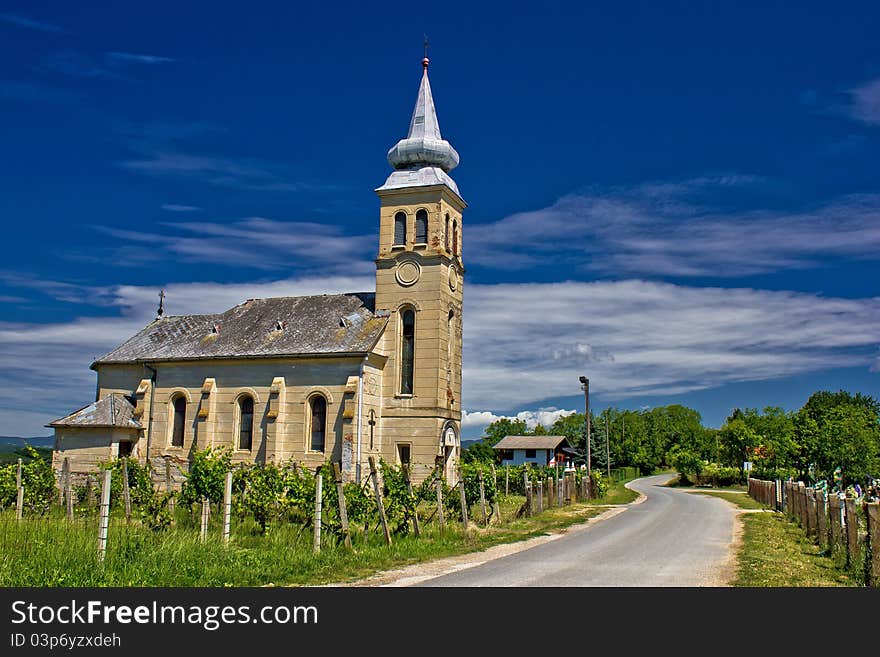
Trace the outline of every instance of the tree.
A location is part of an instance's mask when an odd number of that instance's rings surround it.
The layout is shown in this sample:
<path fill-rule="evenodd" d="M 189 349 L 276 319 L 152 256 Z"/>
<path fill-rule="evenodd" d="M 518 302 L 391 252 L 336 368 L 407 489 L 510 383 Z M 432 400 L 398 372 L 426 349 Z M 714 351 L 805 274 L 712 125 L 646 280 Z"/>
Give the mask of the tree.
<path fill-rule="evenodd" d="M 526 422 L 518 419 L 501 418 L 487 426 L 484 432 L 485 436 L 482 441 L 490 447 L 492 447 L 503 438 L 509 435 L 527 435 L 528 432 Z"/>

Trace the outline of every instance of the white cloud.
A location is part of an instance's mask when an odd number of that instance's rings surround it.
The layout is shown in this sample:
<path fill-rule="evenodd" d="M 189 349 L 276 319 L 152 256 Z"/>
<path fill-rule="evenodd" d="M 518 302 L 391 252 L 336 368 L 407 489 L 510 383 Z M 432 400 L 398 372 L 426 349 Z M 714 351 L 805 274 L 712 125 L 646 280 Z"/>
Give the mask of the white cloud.
<path fill-rule="evenodd" d="M 164 210 L 172 212 L 191 212 L 200 211 L 203 209 L 196 206 L 177 204 L 164 204 L 160 207 Z"/>
<path fill-rule="evenodd" d="M 575 410 L 558 409 L 553 406 L 532 411 L 527 410 L 518 412 L 512 415 L 497 415 L 489 411 L 477 411 L 473 412 L 463 411 L 461 424 L 463 429 L 484 428 L 490 424 L 502 419 L 517 420 L 523 420 L 530 431 L 538 425 L 548 428 L 555 423 L 557 419 L 579 412 Z"/>
<path fill-rule="evenodd" d="M 851 104 L 849 108 L 851 116 L 862 122 L 872 125 L 880 125 L 880 78 L 876 78 L 850 90 Z"/>
<path fill-rule="evenodd" d="M 152 55 L 127 53 L 125 52 L 108 52 L 107 56 L 110 60 L 119 62 L 148 64 L 169 63 L 176 61 L 172 58 Z"/>
<path fill-rule="evenodd" d="M 467 289 L 464 313 L 464 407 L 478 410 L 465 414 L 465 427 L 480 427 L 500 417 L 497 410 L 537 406 L 544 400 L 581 394 L 577 376 L 589 375 L 593 394 L 615 398 L 673 394 L 740 381 L 766 380 L 830 368 L 876 365 L 880 333 L 880 299 L 828 298 L 813 294 L 750 289 L 699 288 L 634 280 L 612 282 L 505 285 L 472 285 Z M 47 282 L 39 291 L 74 299 L 98 298 L 111 316 L 78 318 L 52 324 L 0 323 L 0 434 L 45 435 L 30 414 L 38 403 L 46 422 L 90 401 L 94 390 L 94 373 L 87 368 L 92 359 L 115 347 L 152 320 L 158 303 L 155 287 L 119 286 L 83 291 Z M 220 312 L 248 298 L 374 290 L 373 275 L 358 276 L 332 276 L 237 284 L 183 283 L 166 285 L 165 309 L 170 314 Z M 547 426 L 570 411 L 552 408 L 518 412 L 516 417 Z"/>
<path fill-rule="evenodd" d="M 611 282 L 472 286 L 467 290 L 464 314 L 464 341 L 463 404 L 468 408 L 482 409 L 515 408 L 554 398 L 579 394 L 578 375 L 589 375 L 593 392 L 615 398 L 671 394 L 719 386 L 729 382 L 771 379 L 830 368 L 871 365 L 880 339 L 880 300 L 828 298 L 813 294 L 749 289 L 699 288 L 634 280 Z"/>
<path fill-rule="evenodd" d="M 374 272 L 374 265 L 370 259 L 375 247 L 375 235 L 344 235 L 338 226 L 308 222 L 282 221 L 258 217 L 251 217 L 228 223 L 204 221 L 165 223 L 166 231 L 160 233 L 126 230 L 111 226 L 94 226 L 95 229 L 117 238 L 122 245 L 114 248 L 115 262 L 126 262 L 128 255 L 134 255 L 133 265 L 164 257 L 177 261 L 200 262 L 268 270 L 281 269 L 297 271 L 319 265 L 322 271 L 332 273 L 340 271 L 356 274 Z"/>
<path fill-rule="evenodd" d="M 28 29 L 39 31 L 54 33 L 69 33 L 66 29 L 57 25 L 23 16 L 19 14 L 11 13 L 0 14 L 0 22 L 4 22 Z"/>
<path fill-rule="evenodd" d="M 565 196 L 547 208 L 514 214 L 494 223 L 471 225 L 466 235 L 469 262 L 496 269 L 546 268 L 548 256 L 558 265 L 583 271 L 596 271 L 617 276 L 730 277 L 752 275 L 776 270 L 811 267 L 830 256 L 877 258 L 880 253 L 880 195 L 856 195 L 840 198 L 819 207 L 797 212 L 758 210 L 724 211 L 705 206 L 701 201 L 707 194 L 722 195 L 743 185 L 761 182 L 751 176 L 730 176 L 698 178 L 677 183 L 656 183 Z"/>

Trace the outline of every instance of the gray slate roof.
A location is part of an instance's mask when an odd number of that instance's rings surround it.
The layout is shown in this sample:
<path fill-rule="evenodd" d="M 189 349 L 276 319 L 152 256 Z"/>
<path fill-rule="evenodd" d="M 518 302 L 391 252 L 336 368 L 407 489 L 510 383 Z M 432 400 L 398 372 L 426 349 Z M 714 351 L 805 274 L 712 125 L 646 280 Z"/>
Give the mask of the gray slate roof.
<path fill-rule="evenodd" d="M 248 358 L 366 353 L 373 349 L 387 322 L 387 317 L 374 316 L 375 295 L 371 293 L 344 294 L 253 299 L 218 314 L 169 316 L 157 319 L 124 343 L 92 364 L 93 369 L 100 364 L 232 358 Z M 280 321 L 282 329 L 275 328 Z"/>
<path fill-rule="evenodd" d="M 46 426 L 51 427 L 77 427 L 142 429 L 141 424 L 133 418 L 134 407 L 125 395 L 119 393 L 111 393 L 111 394 L 62 418 L 55 420 Z"/>
<path fill-rule="evenodd" d="M 567 447 L 568 443 L 566 436 L 554 436 L 543 435 L 539 436 L 507 436 L 494 445 L 494 449 L 554 449 L 564 442 Z"/>

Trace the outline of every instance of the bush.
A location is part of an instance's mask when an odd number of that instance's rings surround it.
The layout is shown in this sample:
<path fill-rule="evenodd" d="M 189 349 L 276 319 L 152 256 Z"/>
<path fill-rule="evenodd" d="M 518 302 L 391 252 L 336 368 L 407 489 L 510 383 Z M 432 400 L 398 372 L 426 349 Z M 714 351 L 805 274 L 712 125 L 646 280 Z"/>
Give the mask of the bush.
<path fill-rule="evenodd" d="M 227 449 L 213 449 L 209 447 L 204 450 L 195 452 L 180 494 L 180 500 L 182 504 L 190 505 L 201 502 L 203 498 L 207 498 L 210 502 L 217 504 L 222 503 L 224 491 L 226 473 L 231 470 L 231 452 Z"/>

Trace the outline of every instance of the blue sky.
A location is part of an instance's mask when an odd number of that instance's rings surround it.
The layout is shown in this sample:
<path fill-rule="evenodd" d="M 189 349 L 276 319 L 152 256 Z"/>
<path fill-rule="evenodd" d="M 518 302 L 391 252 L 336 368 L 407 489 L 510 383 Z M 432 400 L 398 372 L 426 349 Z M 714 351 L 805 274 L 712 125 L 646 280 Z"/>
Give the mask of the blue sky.
<path fill-rule="evenodd" d="M 420 77 L 423 33 L 430 37 L 431 79 L 442 132 L 462 156 L 453 175 L 468 203 L 463 232 L 465 274 L 463 436 L 474 437 L 495 416 L 523 414 L 531 423 L 583 408 L 578 375 L 590 376 L 594 407 L 692 404 L 716 427 L 735 405 L 799 407 L 813 390 L 845 388 L 880 397 L 880 53 L 875 42 L 880 10 L 871 3 L 791 7 L 791 3 L 655 3 L 463 4 L 199 3 L 5 2 L 0 9 L 0 215 L 5 229 L 0 278 L 0 435 L 45 435 L 44 423 L 90 401 L 95 389 L 89 363 L 153 319 L 159 287 L 167 290 L 166 309 L 173 314 L 220 311 L 250 297 L 371 289 L 379 203 L 373 192 L 390 172 L 384 154 L 406 132 Z"/>

